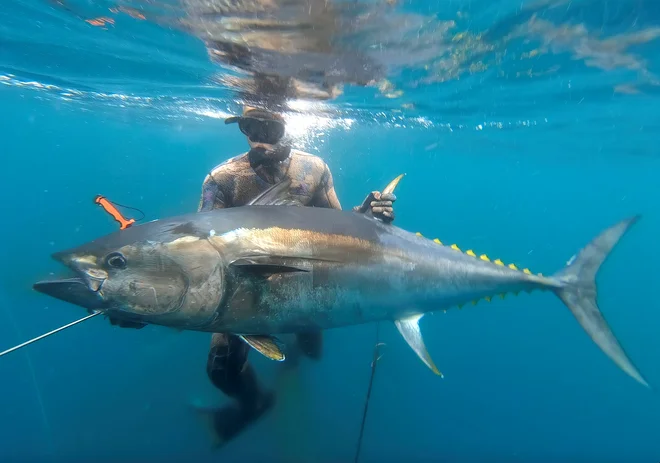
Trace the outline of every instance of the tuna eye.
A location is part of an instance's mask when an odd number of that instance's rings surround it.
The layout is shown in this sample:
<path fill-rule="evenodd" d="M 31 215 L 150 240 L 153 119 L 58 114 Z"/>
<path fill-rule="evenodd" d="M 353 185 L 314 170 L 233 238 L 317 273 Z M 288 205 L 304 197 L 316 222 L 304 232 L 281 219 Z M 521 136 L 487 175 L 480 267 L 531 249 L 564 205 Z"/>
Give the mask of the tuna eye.
<path fill-rule="evenodd" d="M 126 259 L 120 252 L 114 252 L 109 254 L 106 258 L 106 262 L 108 266 L 119 269 L 122 269 L 126 267 Z"/>

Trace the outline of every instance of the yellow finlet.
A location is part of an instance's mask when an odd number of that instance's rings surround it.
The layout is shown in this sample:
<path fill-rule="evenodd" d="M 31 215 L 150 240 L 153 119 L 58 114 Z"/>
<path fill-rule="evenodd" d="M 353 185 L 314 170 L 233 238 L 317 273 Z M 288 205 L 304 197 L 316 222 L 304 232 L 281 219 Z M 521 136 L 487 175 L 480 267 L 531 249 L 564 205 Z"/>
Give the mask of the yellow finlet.
<path fill-rule="evenodd" d="M 485 296 L 484 298 L 487 302 L 491 302 L 491 297 L 489 296 Z"/>
<path fill-rule="evenodd" d="M 505 266 L 513 270 L 520 270 L 516 265 L 512 263 L 507 265 L 502 260 L 498 258 L 493 261 L 485 254 L 481 254 L 478 258 L 484 261 L 493 263 L 499 266 Z M 469 249 L 464 253 L 472 257 L 477 257 L 472 249 Z M 457 251 L 462 252 L 460 248 L 456 244 L 452 244 L 450 248 Z M 532 272 L 527 268 L 522 270 L 525 274 L 532 275 Z M 439 239 L 435 238 L 433 241 L 438 244 L 443 245 L 443 244 Z M 540 273 L 536 274 L 540 277 L 544 276 Z M 417 236 L 422 236 L 421 233 L 417 232 Z M 504 294 L 499 296 L 504 300 Z M 472 301 L 475 306 L 477 301 Z M 486 299 L 490 302 L 490 297 Z M 515 293 L 516 295 L 519 293 Z"/>
<path fill-rule="evenodd" d="M 505 299 L 505 297 L 506 293 L 502 293 L 498 296 L 503 300 Z"/>
<path fill-rule="evenodd" d="M 416 235 L 422 237 L 420 236 L 424 236 L 419 232 L 416 232 Z"/>
<path fill-rule="evenodd" d="M 472 305 L 477 305 L 478 300 L 473 300 L 472 303 Z"/>

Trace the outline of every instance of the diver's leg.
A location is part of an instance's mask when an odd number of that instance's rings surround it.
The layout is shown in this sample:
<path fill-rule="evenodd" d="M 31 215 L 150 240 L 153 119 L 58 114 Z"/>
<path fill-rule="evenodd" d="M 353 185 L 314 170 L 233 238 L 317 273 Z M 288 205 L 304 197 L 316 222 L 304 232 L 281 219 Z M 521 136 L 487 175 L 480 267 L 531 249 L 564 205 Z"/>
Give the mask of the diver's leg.
<path fill-rule="evenodd" d="M 322 346 L 323 342 L 322 331 L 312 331 L 297 333 L 297 342 L 300 349 L 305 355 L 315 360 L 319 360 L 322 355 Z"/>
<path fill-rule="evenodd" d="M 238 404 L 225 407 L 215 412 L 213 419 L 215 432 L 220 440 L 224 443 L 237 435 L 269 409 L 274 404 L 274 395 L 270 392 L 263 391 L 259 384 L 255 372 L 247 360 L 249 348 L 238 336 L 217 333 L 213 335 L 207 363 L 207 373 L 212 383 L 226 395 L 236 400 Z"/>

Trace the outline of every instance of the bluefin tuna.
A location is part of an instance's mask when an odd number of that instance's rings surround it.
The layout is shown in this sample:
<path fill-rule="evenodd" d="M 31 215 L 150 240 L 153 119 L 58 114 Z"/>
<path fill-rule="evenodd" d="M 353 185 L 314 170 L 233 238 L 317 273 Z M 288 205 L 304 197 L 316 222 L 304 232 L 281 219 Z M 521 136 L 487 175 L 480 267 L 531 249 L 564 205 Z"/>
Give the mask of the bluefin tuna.
<path fill-rule="evenodd" d="M 419 325 L 420 319 L 427 313 L 454 308 L 498 295 L 539 290 L 551 291 L 564 303 L 594 342 L 621 369 L 643 385 L 649 386 L 613 335 L 597 304 L 596 273 L 621 237 L 640 218 L 637 214 L 606 229 L 569 260 L 565 267 L 549 277 L 468 251 L 434 241 L 358 212 L 293 206 L 285 199 L 291 185 L 287 181 L 274 186 L 247 206 L 194 213 L 150 222 L 113 233 L 69 250 L 56 253 L 52 256 L 75 273 L 73 278 L 37 282 L 34 289 L 59 299 L 118 318 L 186 330 L 234 333 L 267 358 L 280 361 L 286 359 L 277 335 L 320 329 L 325 330 L 382 321 L 392 321 L 411 348 L 434 373 L 442 375 L 426 349 Z M 383 191 L 392 192 L 401 175 Z"/>

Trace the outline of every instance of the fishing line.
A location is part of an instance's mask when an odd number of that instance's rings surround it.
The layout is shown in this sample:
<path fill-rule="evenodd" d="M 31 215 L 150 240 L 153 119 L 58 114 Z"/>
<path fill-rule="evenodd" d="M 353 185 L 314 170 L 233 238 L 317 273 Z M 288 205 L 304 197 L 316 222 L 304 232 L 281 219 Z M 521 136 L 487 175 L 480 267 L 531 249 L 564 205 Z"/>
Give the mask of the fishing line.
<path fill-rule="evenodd" d="M 371 372 L 365 401 L 357 446 L 354 462 L 358 463 L 362 445 L 364 431 L 368 410 L 371 394 L 373 383 L 375 376 L 377 364 L 381 357 L 379 356 L 380 346 L 384 344 L 380 342 L 380 323 L 376 323 L 376 342 L 374 349 L 373 359 L 371 365 Z"/>
<path fill-rule="evenodd" d="M 30 373 L 38 402 L 44 428 L 46 432 L 49 449 L 52 455 L 54 452 L 54 445 L 52 437 L 52 430 L 45 408 L 43 397 L 37 381 L 35 369 L 31 357 L 27 351 L 25 353 L 28 369 Z M 3 303 L 3 309 L 13 328 L 18 338 L 23 338 L 22 333 L 18 325 L 8 309 Z"/>

